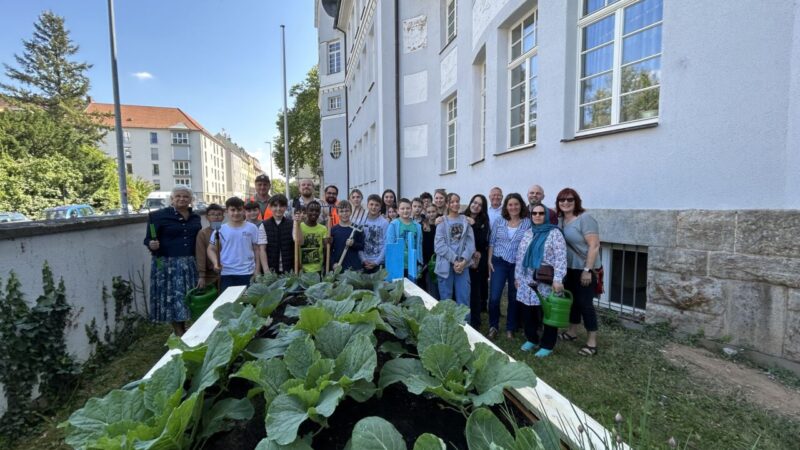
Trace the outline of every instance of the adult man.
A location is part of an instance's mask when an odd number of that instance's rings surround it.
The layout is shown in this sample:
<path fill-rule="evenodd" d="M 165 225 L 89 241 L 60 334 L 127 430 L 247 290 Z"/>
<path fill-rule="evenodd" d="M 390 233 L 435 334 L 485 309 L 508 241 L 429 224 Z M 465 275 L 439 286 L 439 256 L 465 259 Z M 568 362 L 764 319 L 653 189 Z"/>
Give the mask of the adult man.
<path fill-rule="evenodd" d="M 527 195 L 529 203 L 529 209 L 532 209 L 532 207 L 543 203 L 545 196 L 543 189 L 540 185 L 534 183 L 529 189 Z M 549 208 L 550 223 L 554 225 L 558 225 L 558 218 L 555 211 Z"/>
<path fill-rule="evenodd" d="M 502 207 L 503 195 L 501 188 L 494 186 L 490 191 L 489 195 L 489 199 L 490 205 L 487 211 L 490 221 L 490 226 L 493 227 L 496 219 L 501 216 L 502 211 Z"/>
<path fill-rule="evenodd" d="M 330 226 L 333 227 L 339 223 L 339 217 L 337 208 L 338 198 L 338 188 L 334 185 L 328 185 L 324 191 L 324 201 L 322 204 L 322 213 L 324 221 L 329 217 L 331 218 Z"/>
<path fill-rule="evenodd" d="M 292 201 L 292 216 L 296 210 L 305 208 L 305 206 L 315 200 L 322 205 L 322 201 L 314 197 L 313 193 L 314 191 L 314 185 L 312 180 L 308 178 L 299 179 L 299 187 L 300 197 L 296 198 Z"/>
<path fill-rule="evenodd" d="M 271 183 L 269 177 L 264 174 L 256 176 L 255 183 L 256 192 L 245 202 L 256 202 L 259 206 L 259 214 L 257 218 L 258 221 L 266 220 L 273 216 L 269 206 L 270 192 Z"/>

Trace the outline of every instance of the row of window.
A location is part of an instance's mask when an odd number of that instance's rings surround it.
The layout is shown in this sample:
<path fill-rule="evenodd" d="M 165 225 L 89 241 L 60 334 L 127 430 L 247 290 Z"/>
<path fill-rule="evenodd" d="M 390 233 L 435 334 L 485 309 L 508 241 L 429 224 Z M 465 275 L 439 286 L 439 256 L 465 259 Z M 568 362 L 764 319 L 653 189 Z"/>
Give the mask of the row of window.
<path fill-rule="evenodd" d="M 189 132 L 172 132 L 171 135 L 172 140 L 172 144 L 189 144 Z M 149 132 L 149 141 L 152 146 L 158 144 L 158 132 Z M 123 136 L 123 140 L 124 144 L 130 144 L 132 139 L 129 131 L 124 131 Z"/>
<path fill-rule="evenodd" d="M 178 176 L 187 176 L 191 175 L 190 170 L 190 161 L 173 161 L 173 175 Z M 160 164 L 151 164 L 151 171 L 152 175 L 160 175 Z M 126 163 L 126 167 L 127 173 L 132 174 L 133 172 L 133 163 Z"/>

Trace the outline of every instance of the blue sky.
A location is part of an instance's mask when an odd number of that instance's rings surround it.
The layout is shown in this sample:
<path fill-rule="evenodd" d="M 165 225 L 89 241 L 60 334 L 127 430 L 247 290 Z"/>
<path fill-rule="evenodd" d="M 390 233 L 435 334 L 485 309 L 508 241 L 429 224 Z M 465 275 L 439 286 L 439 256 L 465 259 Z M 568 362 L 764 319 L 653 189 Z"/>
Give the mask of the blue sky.
<path fill-rule="evenodd" d="M 127 104 L 180 107 L 213 133 L 225 129 L 234 140 L 260 159 L 265 171 L 269 174 L 268 146 L 263 143 L 277 133 L 275 122 L 278 111 L 282 108 L 282 85 L 280 24 L 286 25 L 288 86 L 301 81 L 310 67 L 317 63 L 317 48 L 313 0 L 115 0 L 119 78 L 121 102 Z M 31 39 L 34 23 L 41 12 L 49 9 L 64 17 L 72 39 L 81 47 L 76 59 L 95 64 L 89 72 L 92 99 L 99 102 L 113 102 L 106 0 L 3 0 L 0 19 L 0 62 L 16 65 L 12 55 L 23 53 L 22 39 Z M 3 70 L 0 79 L 7 81 Z"/>

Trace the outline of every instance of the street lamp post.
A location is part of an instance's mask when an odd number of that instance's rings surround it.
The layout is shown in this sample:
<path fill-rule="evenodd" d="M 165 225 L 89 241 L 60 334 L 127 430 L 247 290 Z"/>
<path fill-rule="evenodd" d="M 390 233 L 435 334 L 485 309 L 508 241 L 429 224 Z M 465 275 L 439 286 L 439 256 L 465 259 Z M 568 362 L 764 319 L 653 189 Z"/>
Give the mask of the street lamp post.
<path fill-rule="evenodd" d="M 124 215 L 128 215 L 128 198 L 126 176 L 126 168 L 123 141 L 123 131 L 122 126 L 117 65 L 114 11 L 113 0 L 108 0 L 108 14 L 111 55 L 111 62 L 113 87 L 115 122 L 115 129 L 117 149 L 117 158 L 120 196 L 121 207 Z"/>
<path fill-rule="evenodd" d="M 287 91 L 286 66 L 285 30 L 285 25 L 281 25 L 282 45 L 283 79 L 283 101 L 284 105 L 283 109 L 284 145 L 284 155 L 285 159 L 284 163 L 285 169 L 286 186 L 285 187 L 287 199 L 290 198 L 289 179 L 289 151 L 288 122 Z"/>

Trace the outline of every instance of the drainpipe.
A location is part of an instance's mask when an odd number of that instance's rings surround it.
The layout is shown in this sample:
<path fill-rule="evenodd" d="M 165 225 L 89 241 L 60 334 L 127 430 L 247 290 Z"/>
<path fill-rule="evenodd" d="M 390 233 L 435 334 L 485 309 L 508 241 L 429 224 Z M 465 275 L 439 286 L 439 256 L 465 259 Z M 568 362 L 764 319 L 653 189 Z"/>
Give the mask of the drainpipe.
<path fill-rule="evenodd" d="M 344 88 L 345 120 L 345 145 L 346 167 L 346 177 L 347 191 L 346 189 L 347 198 L 349 198 L 350 188 L 351 184 L 350 179 L 349 152 L 349 112 L 348 89 L 345 81 Z M 347 32 L 338 26 L 338 17 L 334 24 L 334 28 L 343 34 L 343 52 L 345 56 L 344 59 L 344 77 L 346 81 L 348 70 L 348 61 Z"/>
<path fill-rule="evenodd" d="M 400 114 L 400 57 L 400 30 L 401 26 L 399 12 L 399 0 L 394 0 L 395 31 L 394 35 L 395 45 L 395 118 L 396 140 L 396 174 L 397 182 L 396 187 L 398 196 L 401 195 L 401 146 Z"/>

